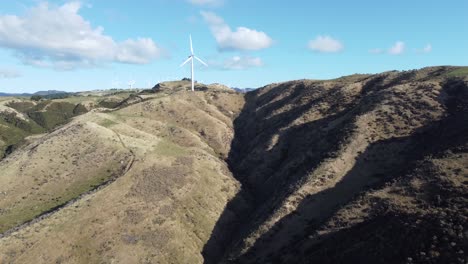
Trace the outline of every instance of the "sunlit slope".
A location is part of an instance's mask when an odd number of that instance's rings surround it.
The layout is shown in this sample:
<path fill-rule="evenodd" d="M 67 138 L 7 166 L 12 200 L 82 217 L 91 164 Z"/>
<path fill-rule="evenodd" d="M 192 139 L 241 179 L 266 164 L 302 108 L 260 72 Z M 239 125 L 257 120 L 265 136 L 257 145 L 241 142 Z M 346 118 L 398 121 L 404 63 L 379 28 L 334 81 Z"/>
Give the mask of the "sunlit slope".
<path fill-rule="evenodd" d="M 0 206 L 0 232 L 3 232 L 17 225 L 34 218 L 39 215 L 76 197 L 82 193 L 90 190 L 122 172 L 129 161 L 131 153 L 120 144 L 118 136 L 112 131 L 89 122 L 74 122 L 74 123 L 41 138 L 11 155 L 0 163 L 1 174 L 0 179 L 0 191 L 1 195 Z"/>
<path fill-rule="evenodd" d="M 89 113 L 79 117 L 67 126 L 47 136 L 52 139 L 71 128 L 76 128 L 76 134 L 70 134 L 67 141 L 79 141 L 73 137 L 85 137 L 89 141 L 75 148 L 71 147 L 69 156 L 81 156 L 87 145 L 95 149 L 92 153 L 101 153 L 104 160 L 119 163 L 110 167 L 114 169 L 123 168 L 115 181 L 101 189 L 83 196 L 74 203 L 57 211 L 46 218 L 0 239 L 0 262 L 38 262 L 47 263 L 59 261 L 70 263 L 98 263 L 109 261 L 120 263 L 202 263 L 201 251 L 228 200 L 235 195 L 239 187 L 222 158 L 227 156 L 233 136 L 232 120 L 242 107 L 243 99 L 241 95 L 227 91 L 214 90 L 194 93 L 183 91 L 163 94 L 158 98 L 139 103 L 108 113 Z M 103 161 L 94 163 L 91 159 L 80 166 L 83 171 L 89 170 L 96 171 L 99 166 L 105 168 Z M 7 174 L 1 181 L 17 178 L 16 174 Z M 23 201 L 20 197 L 8 203 L 22 205 Z M 91 179 L 101 176 L 96 174 L 83 173 Z M 49 146 L 37 141 L 45 151 Z M 34 177 L 30 176 L 24 179 L 34 183 Z M 102 146 L 108 143 L 109 153 Z M 48 165 L 43 170 L 50 170 L 54 166 Z M 33 186 L 45 192 L 41 186 Z M 95 135 L 86 135 L 85 130 Z M 9 165 L 5 161 L 2 166 Z"/>

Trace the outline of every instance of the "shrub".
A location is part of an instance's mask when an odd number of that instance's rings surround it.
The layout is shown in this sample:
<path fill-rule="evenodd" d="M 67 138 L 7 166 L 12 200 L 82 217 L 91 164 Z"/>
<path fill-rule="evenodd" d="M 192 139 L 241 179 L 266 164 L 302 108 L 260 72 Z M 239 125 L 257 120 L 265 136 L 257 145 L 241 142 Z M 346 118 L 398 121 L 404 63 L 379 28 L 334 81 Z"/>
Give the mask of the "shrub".
<path fill-rule="evenodd" d="M 33 101 L 41 101 L 39 100 L 43 99 L 43 97 L 39 95 L 34 95 L 29 98 Z"/>

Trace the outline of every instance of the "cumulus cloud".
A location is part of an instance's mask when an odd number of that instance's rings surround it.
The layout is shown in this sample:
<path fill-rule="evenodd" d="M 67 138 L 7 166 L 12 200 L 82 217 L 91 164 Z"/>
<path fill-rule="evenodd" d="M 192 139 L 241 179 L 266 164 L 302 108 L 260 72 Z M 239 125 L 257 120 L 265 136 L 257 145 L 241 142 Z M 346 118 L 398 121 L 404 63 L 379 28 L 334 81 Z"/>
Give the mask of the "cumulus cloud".
<path fill-rule="evenodd" d="M 0 67 L 0 79 L 8 79 L 21 77 L 21 75 L 17 70 L 9 69 L 1 69 Z"/>
<path fill-rule="evenodd" d="M 426 44 L 428 45 L 424 46 L 424 48 L 420 49 L 416 49 L 416 52 L 421 53 L 430 53 L 432 50 L 432 45 L 430 44 Z"/>
<path fill-rule="evenodd" d="M 161 52 L 152 39 L 148 38 L 139 38 L 136 40 L 130 39 L 126 40 L 118 45 L 118 48 L 116 52 L 116 60 L 120 62 L 138 64 L 144 64 L 148 63 L 150 58 L 157 58 Z"/>
<path fill-rule="evenodd" d="M 162 55 L 162 51 L 153 40 L 148 38 L 128 39 L 122 42 L 115 42 L 112 37 L 105 35 L 103 27 L 94 27 L 78 13 L 82 6 L 80 2 L 69 2 L 60 6 L 50 5 L 46 2 L 42 2 L 28 10 L 24 16 L 6 15 L 0 16 L 0 47 L 11 49 L 23 63 L 41 67 L 52 67 L 65 70 L 73 69 L 79 67 L 91 67 L 107 62 L 114 62 L 134 64 L 143 64 L 148 63 Z"/>
<path fill-rule="evenodd" d="M 250 68 L 259 67 L 263 66 L 263 62 L 260 57 L 240 56 L 234 56 L 225 60 L 222 66 L 222 69 L 229 70 L 244 70 Z"/>
<path fill-rule="evenodd" d="M 432 45 L 431 44 L 427 44 L 423 49 L 424 52 L 427 53 L 431 52 L 432 50 Z"/>
<path fill-rule="evenodd" d="M 310 49 L 317 52 L 328 53 L 334 53 L 342 51 L 344 49 L 344 45 L 339 41 L 329 36 L 323 36 L 319 35 L 314 39 L 309 41 L 308 45 L 309 49 Z"/>
<path fill-rule="evenodd" d="M 396 55 L 402 54 L 405 50 L 405 43 L 401 41 L 397 41 L 388 51 L 389 54 Z"/>
<path fill-rule="evenodd" d="M 264 49 L 270 47 L 273 43 L 273 41 L 266 33 L 252 29 L 244 27 L 238 27 L 234 32 L 225 22 L 222 18 L 218 16 L 214 13 L 210 12 L 201 11 L 201 14 L 206 23 L 210 26 L 211 31 L 214 36 L 216 40 L 218 45 L 218 49 L 222 51 L 229 50 L 259 50 Z"/>
<path fill-rule="evenodd" d="M 220 6 L 224 4 L 224 0 L 187 0 L 187 2 L 188 2 L 195 5 L 202 6 Z"/>

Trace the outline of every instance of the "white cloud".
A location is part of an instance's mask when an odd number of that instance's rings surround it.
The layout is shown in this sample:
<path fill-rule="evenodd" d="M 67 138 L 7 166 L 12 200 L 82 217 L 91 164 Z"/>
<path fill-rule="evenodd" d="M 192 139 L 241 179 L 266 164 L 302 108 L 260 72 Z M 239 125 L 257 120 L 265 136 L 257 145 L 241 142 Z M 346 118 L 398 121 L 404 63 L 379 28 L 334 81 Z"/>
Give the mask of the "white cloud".
<path fill-rule="evenodd" d="M 388 51 L 389 54 L 396 55 L 402 54 L 405 50 L 405 43 L 401 41 L 397 41 Z"/>
<path fill-rule="evenodd" d="M 242 56 L 244 57 L 238 56 L 234 56 L 225 60 L 222 66 L 223 69 L 228 70 L 244 70 L 249 68 L 260 67 L 264 65 L 262 60 L 258 57 Z"/>
<path fill-rule="evenodd" d="M 225 22 L 222 18 L 211 12 L 201 11 L 201 14 L 204 19 L 209 25 L 212 33 L 217 41 L 218 47 L 221 50 L 259 50 L 264 49 L 270 47 L 273 43 L 273 41 L 266 33 L 252 29 L 244 27 L 238 27 L 234 32 Z"/>
<path fill-rule="evenodd" d="M 344 49 L 344 45 L 339 41 L 329 36 L 323 36 L 319 35 L 314 39 L 309 41 L 308 46 L 311 50 L 324 53 L 334 53 L 342 51 Z"/>
<path fill-rule="evenodd" d="M 430 53 L 432 50 L 432 45 L 430 44 L 426 44 L 428 45 L 424 46 L 424 48 L 420 49 L 416 49 L 416 52 L 421 53 Z"/>
<path fill-rule="evenodd" d="M 432 45 L 431 44 L 427 44 L 423 49 L 424 52 L 427 53 L 431 52 L 432 50 Z"/>
<path fill-rule="evenodd" d="M 139 38 L 136 40 L 128 39 L 118 45 L 118 48 L 116 54 L 116 61 L 125 63 L 142 64 L 150 63 L 149 59 L 159 57 L 161 50 L 155 44 L 152 39 L 148 38 Z"/>
<path fill-rule="evenodd" d="M 187 2 L 188 2 L 195 5 L 202 6 L 220 6 L 224 4 L 224 0 L 187 0 Z"/>
<path fill-rule="evenodd" d="M 92 27 L 91 23 L 78 14 L 82 6 L 80 2 L 69 2 L 60 6 L 50 5 L 46 2 L 42 2 L 28 10 L 24 16 L 6 15 L 0 16 L 0 47 L 11 49 L 26 64 L 42 67 L 52 67 L 65 70 L 73 69 L 79 67 L 92 67 L 107 62 L 115 62 L 135 64 L 141 64 L 148 63 L 162 55 L 162 50 L 155 44 L 153 40 L 148 38 L 128 39 L 119 43 L 115 41 L 110 36 L 105 35 L 102 27 Z"/>
<path fill-rule="evenodd" d="M 8 79 L 21 77 L 21 75 L 17 70 L 9 69 L 1 69 L 0 67 L 0 79 Z"/>

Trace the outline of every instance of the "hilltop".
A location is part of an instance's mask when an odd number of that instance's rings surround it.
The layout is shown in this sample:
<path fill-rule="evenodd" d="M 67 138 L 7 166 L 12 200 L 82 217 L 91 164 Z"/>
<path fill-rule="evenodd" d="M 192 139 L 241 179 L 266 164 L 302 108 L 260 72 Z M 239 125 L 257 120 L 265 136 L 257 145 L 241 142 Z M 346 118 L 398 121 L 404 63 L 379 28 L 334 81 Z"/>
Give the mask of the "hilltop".
<path fill-rule="evenodd" d="M 11 140 L 13 128 L 28 132 L 14 143 L 15 147 L 0 163 L 0 262 L 11 263 L 291 263 L 448 263 L 466 259 L 468 148 L 468 68 L 448 66 L 401 72 L 394 71 L 377 74 L 358 74 L 331 80 L 300 80 L 268 85 L 245 94 L 236 92 L 222 85 L 197 84 L 195 92 L 189 91 L 190 81 L 161 83 L 151 90 L 100 95 L 92 94 L 36 103 L 6 100 L 1 102 L 0 113 L 10 113 L 13 121 L 1 123 L 3 140 Z M 87 110 L 57 122 L 38 122 L 33 116 L 60 108 L 63 103 Z M 35 129 L 25 130 L 26 123 Z"/>

